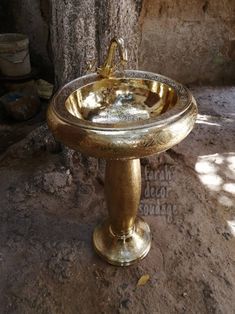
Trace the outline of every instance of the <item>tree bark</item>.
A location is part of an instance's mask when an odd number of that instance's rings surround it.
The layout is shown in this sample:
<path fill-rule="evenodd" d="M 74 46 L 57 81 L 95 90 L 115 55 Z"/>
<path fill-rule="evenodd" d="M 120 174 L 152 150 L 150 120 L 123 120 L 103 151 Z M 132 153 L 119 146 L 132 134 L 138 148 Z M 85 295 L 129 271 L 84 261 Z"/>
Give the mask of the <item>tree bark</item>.
<path fill-rule="evenodd" d="M 140 33 L 138 24 L 138 20 L 141 10 L 142 0 L 121 0 L 117 1 L 111 0 L 65 0 L 61 1 L 55 0 L 51 0 L 51 21 L 50 26 L 51 42 L 55 72 L 55 81 L 57 87 L 85 73 L 87 66 L 87 62 L 96 60 L 98 66 L 103 62 L 107 47 L 112 37 L 116 36 L 124 38 L 128 51 L 128 60 L 129 58 L 128 68 L 138 68 L 138 49 L 140 38 Z"/>
<path fill-rule="evenodd" d="M 55 74 L 55 89 L 77 77 L 84 75 L 87 68 L 87 62 L 96 60 L 96 66 L 102 64 L 104 60 L 110 40 L 115 36 L 124 38 L 128 53 L 128 63 L 127 68 L 133 69 L 138 68 L 138 49 L 140 42 L 140 33 L 138 21 L 141 12 L 142 0 L 120 0 L 116 1 L 112 0 L 50 0 L 50 26 L 51 48 Z M 65 147 L 63 150 L 65 164 L 72 169 L 75 167 L 75 160 L 79 154 Z M 99 161 L 94 160 L 95 164 Z M 89 158 L 92 162 L 93 158 Z"/>

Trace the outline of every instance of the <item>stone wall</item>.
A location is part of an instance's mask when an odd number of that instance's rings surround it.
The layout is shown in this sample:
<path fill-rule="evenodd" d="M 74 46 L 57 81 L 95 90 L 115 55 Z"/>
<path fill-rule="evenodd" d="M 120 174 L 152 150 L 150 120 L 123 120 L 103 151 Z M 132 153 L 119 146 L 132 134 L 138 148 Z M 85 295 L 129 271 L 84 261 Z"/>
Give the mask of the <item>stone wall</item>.
<path fill-rule="evenodd" d="M 143 0 L 141 16 L 139 22 L 142 34 L 141 44 L 139 52 L 139 68 L 145 70 L 161 73 L 184 83 L 200 82 L 205 83 L 229 83 L 235 81 L 235 0 L 179 0 L 175 1 L 167 0 Z M 7 32 L 17 31 L 26 33 L 30 37 L 32 61 L 40 66 L 44 69 L 52 69 L 49 39 L 49 0 L 2 0 L 0 6 L 0 32 Z"/>
<path fill-rule="evenodd" d="M 199 81 L 209 83 L 235 81 L 235 1 L 231 0 L 226 0 L 222 1 L 218 0 L 179 0 L 175 1 L 167 0 L 144 0 L 142 8 L 142 17 L 140 22 L 142 27 L 142 38 L 139 64 L 141 69 L 145 69 L 151 71 L 160 73 L 186 83 L 197 82 Z"/>

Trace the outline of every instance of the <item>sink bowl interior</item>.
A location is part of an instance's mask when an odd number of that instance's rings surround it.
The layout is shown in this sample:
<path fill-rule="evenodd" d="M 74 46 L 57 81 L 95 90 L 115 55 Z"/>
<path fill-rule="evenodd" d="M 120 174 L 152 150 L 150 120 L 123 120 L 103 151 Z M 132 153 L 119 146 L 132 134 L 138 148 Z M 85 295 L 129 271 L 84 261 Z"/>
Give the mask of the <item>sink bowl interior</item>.
<path fill-rule="evenodd" d="M 112 79 L 102 79 L 86 85 L 74 91 L 65 101 L 65 106 L 69 113 L 80 119 L 96 123 L 121 125 L 130 122 L 150 119 L 160 115 L 169 110 L 175 106 L 178 98 L 176 90 L 166 84 L 157 81 L 151 80 L 130 78 L 126 79 L 118 78 Z"/>

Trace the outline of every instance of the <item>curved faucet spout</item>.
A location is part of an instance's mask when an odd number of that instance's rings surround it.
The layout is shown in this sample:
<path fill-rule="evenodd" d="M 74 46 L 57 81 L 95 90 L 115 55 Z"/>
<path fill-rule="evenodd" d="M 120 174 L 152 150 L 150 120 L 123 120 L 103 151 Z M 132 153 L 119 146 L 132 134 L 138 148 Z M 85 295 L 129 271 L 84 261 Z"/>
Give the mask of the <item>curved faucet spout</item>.
<path fill-rule="evenodd" d="M 103 65 L 100 68 L 99 67 L 97 72 L 103 77 L 109 77 L 113 75 L 115 67 L 114 60 L 116 49 L 118 47 L 119 54 L 120 60 L 120 62 L 123 66 L 127 61 L 127 51 L 125 48 L 124 44 L 124 40 L 120 37 L 121 38 L 114 38 L 111 40 L 106 59 Z"/>

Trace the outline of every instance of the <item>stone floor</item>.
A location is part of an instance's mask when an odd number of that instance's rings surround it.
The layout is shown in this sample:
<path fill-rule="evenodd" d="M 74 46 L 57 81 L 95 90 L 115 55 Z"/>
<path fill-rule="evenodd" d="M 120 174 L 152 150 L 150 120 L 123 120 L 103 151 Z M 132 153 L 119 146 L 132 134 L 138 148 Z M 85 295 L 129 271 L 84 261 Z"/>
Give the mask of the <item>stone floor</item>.
<path fill-rule="evenodd" d="M 2 137 L 0 161 L 1 182 L 0 187 L 0 313 L 86 314 L 91 313 L 164 313 L 217 313 L 230 314 L 235 313 L 235 122 L 235 87 L 190 87 L 198 102 L 199 114 L 195 128 L 184 141 L 166 153 L 142 160 L 142 199 L 139 210 L 151 227 L 153 240 L 151 250 L 148 256 L 138 264 L 124 268 L 114 267 L 103 262 L 93 251 L 91 239 L 94 227 L 106 214 L 103 192 L 104 178 L 104 161 L 84 157 L 77 153 L 65 150 L 51 149 L 51 137 L 42 119 L 38 119 L 33 126 L 26 129 L 21 124 L 22 136 L 12 135 L 17 126 L 2 123 L 0 133 L 4 134 L 4 128 L 8 128 L 10 143 Z M 145 274 L 149 275 L 149 280 L 143 285 L 137 285 L 139 279 Z M 154 195 L 149 193 L 150 187 L 154 187 Z"/>

